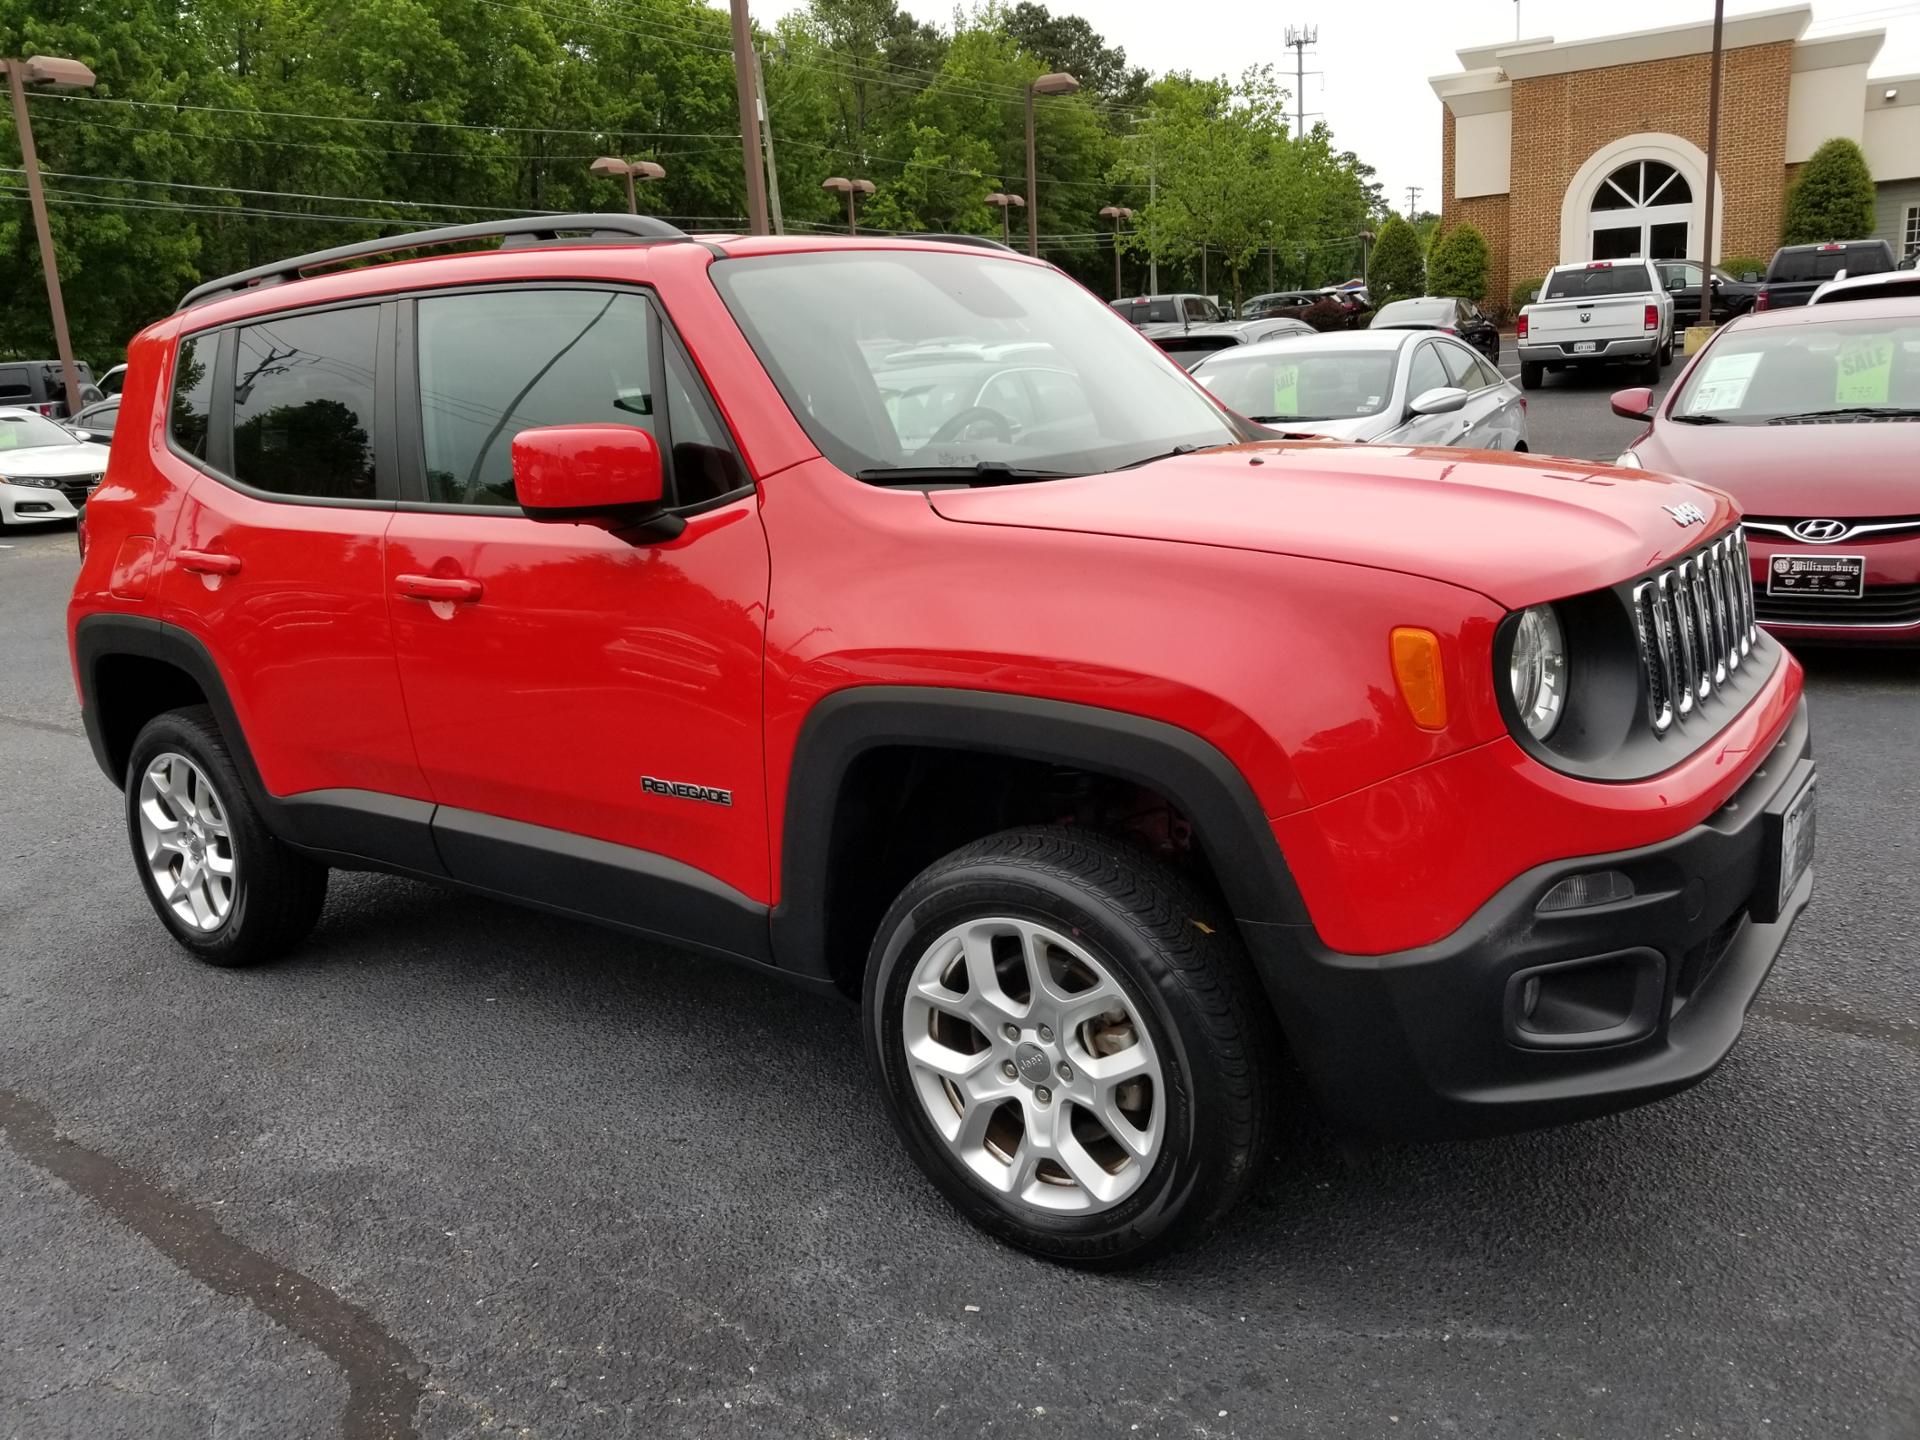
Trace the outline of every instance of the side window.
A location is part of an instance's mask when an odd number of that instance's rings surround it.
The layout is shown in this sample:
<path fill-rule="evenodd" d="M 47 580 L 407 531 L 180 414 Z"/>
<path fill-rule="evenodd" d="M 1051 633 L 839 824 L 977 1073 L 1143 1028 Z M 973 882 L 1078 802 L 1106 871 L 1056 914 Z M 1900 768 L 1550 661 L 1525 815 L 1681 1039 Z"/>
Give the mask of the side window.
<path fill-rule="evenodd" d="M 1189 297 L 1185 302 L 1186 319 L 1190 322 L 1203 323 L 1208 320 L 1208 307 L 1205 301 L 1197 297 Z"/>
<path fill-rule="evenodd" d="M 31 402 L 33 395 L 31 379 L 25 367 L 21 366 L 0 367 L 0 404 L 14 404 Z"/>
<path fill-rule="evenodd" d="M 205 334 L 186 338 L 178 347 L 170 410 L 169 428 L 172 441 L 182 452 L 202 460 L 206 459 L 213 385 L 214 360 L 218 346 L 217 335 Z"/>
<path fill-rule="evenodd" d="M 233 474 L 242 483 L 275 494 L 313 498 L 362 500 L 375 498 L 374 432 L 378 307 L 364 306 L 351 309 L 282 317 L 240 328 L 237 334 L 233 404 Z"/>
<path fill-rule="evenodd" d="M 1478 358 L 1464 347 L 1450 344 L 1444 344 L 1433 347 L 1438 349 L 1448 376 L 1447 384 L 1472 392 L 1482 388 Z M 1421 393 L 1416 389 L 1413 394 Z"/>
<path fill-rule="evenodd" d="M 1504 378 L 1496 366 L 1481 357 L 1475 357 L 1480 375 L 1480 382 L 1482 387 L 1503 384 Z"/>
<path fill-rule="evenodd" d="M 655 432 L 655 390 L 649 357 L 649 310 L 644 298 L 630 293 L 581 290 L 533 290 L 509 292 L 480 292 L 423 298 L 417 304 L 418 380 L 428 501 L 508 507 L 516 505 L 511 469 L 511 441 L 520 430 L 558 424 L 611 422 Z"/>
<path fill-rule="evenodd" d="M 672 442 L 671 467 L 675 504 L 697 505 L 744 488 L 748 483 L 747 474 L 725 430 L 712 409 L 688 362 L 682 357 L 676 344 L 665 344 L 665 375 Z"/>
<path fill-rule="evenodd" d="M 1448 376 L 1437 353 L 1437 347 L 1431 343 L 1423 343 L 1417 348 L 1410 368 L 1407 398 L 1410 402 L 1432 389 L 1445 387 L 1453 383 Z"/>

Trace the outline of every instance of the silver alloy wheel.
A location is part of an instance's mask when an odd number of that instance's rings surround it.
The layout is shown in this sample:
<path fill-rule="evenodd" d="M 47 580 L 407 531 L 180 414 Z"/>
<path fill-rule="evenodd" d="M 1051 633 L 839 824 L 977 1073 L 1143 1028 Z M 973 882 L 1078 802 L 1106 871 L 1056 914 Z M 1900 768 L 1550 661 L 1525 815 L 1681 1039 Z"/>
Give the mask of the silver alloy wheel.
<path fill-rule="evenodd" d="M 1092 1213 L 1116 1206 L 1136 1190 L 1154 1166 L 1164 1135 L 1165 1093 L 1161 1065 L 1148 1030 L 1113 975 L 1081 945 L 1042 924 L 1008 916 L 970 920 L 939 937 L 916 964 L 904 1001 L 904 1045 L 915 1092 L 935 1130 L 970 1171 L 1006 1197 L 1055 1213 Z"/>
<path fill-rule="evenodd" d="M 149 873 L 163 902 L 184 923 L 205 933 L 217 930 L 231 912 L 238 875 L 237 857 L 225 804 L 204 771 L 193 760 L 177 752 L 162 752 L 149 763 L 140 781 L 137 804 L 142 847 Z"/>

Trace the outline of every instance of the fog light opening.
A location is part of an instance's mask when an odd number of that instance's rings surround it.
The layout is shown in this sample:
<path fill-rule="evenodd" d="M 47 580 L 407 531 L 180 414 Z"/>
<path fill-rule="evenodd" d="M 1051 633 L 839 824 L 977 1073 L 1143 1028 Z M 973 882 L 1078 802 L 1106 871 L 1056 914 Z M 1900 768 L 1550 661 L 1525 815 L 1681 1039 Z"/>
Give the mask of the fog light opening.
<path fill-rule="evenodd" d="M 1619 902 L 1633 898 L 1636 892 L 1632 879 L 1614 869 L 1570 875 L 1553 886 L 1537 904 L 1535 912 L 1544 914 L 1570 911 Z"/>

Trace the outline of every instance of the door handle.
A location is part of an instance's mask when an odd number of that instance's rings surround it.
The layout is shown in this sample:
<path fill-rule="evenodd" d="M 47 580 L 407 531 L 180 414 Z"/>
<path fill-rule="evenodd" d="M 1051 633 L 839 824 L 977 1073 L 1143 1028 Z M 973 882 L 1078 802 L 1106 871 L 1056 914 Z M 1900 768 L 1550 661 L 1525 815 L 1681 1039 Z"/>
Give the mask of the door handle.
<path fill-rule="evenodd" d="M 445 577 L 410 574 L 396 576 L 396 588 L 402 596 L 424 600 L 463 603 L 477 602 L 482 597 L 483 587 L 479 580 L 463 577 Z"/>
<path fill-rule="evenodd" d="M 241 570 L 241 558 L 229 554 L 191 549 L 184 549 L 176 553 L 175 559 L 181 568 L 191 573 L 214 576 L 232 576 Z"/>

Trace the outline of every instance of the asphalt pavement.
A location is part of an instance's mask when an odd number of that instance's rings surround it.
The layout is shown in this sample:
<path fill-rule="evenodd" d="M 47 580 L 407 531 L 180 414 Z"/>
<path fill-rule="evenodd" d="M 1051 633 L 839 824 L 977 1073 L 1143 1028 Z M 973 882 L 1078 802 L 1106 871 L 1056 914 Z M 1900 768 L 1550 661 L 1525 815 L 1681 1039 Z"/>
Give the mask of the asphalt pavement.
<path fill-rule="evenodd" d="M 151 916 L 131 868 L 119 802 L 80 735 L 62 633 L 73 535 L 0 535 L 0 1219 L 0 1437 L 664 1437 L 1846 1436 L 1906 1440 L 1920 1434 L 1920 935 L 1913 892 L 1920 865 L 1915 662 L 1875 655 L 1809 657 L 1822 789 L 1817 893 L 1727 1065 L 1692 1093 L 1626 1115 L 1508 1140 L 1347 1153 L 1309 1112 L 1293 1115 L 1253 1200 L 1201 1241 L 1129 1274 L 1080 1274 L 1008 1251 L 969 1228 L 940 1201 L 895 1144 L 867 1078 L 852 1012 L 699 958 L 390 877 L 337 875 L 319 929 L 298 956 L 265 970 L 222 973 L 186 958 Z M 1605 415 L 1606 382 L 1551 383 L 1529 406 L 1540 451 L 1612 453 L 1634 427 Z"/>
<path fill-rule="evenodd" d="M 1641 384 L 1636 371 L 1620 367 L 1588 367 L 1546 376 L 1538 389 L 1526 392 L 1530 449 L 1536 453 L 1611 461 L 1646 428 L 1645 424 L 1613 416 L 1608 401 L 1614 392 Z M 1520 369 L 1512 335 L 1502 336 L 1500 371 L 1517 385 Z M 1677 351 L 1672 365 L 1664 371 L 1655 397 L 1663 397 L 1685 364 Z"/>

